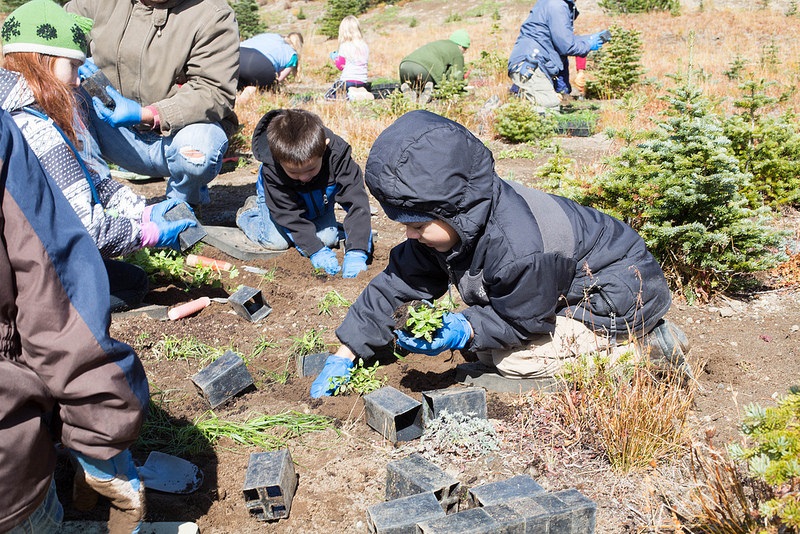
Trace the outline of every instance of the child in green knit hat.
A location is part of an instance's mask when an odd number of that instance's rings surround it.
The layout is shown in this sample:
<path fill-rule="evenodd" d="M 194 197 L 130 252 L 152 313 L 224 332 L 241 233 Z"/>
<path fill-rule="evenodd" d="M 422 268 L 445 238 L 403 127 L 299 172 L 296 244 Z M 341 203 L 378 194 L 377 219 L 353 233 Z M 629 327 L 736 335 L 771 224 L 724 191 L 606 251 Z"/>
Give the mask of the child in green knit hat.
<path fill-rule="evenodd" d="M 3 54 L 18 52 L 32 52 L 77 60 L 80 64 L 85 60 L 88 49 L 88 35 L 93 23 L 90 19 L 66 12 L 62 7 L 50 0 L 31 0 L 17 9 L 9 15 L 3 25 L 0 33 L 3 43 Z"/>

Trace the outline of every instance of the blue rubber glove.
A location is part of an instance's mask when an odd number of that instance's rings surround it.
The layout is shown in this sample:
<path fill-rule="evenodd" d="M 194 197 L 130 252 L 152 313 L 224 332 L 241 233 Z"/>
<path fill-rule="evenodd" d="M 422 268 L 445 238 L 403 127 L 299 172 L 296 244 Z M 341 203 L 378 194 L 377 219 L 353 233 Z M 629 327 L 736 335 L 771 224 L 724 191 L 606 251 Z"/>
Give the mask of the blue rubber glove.
<path fill-rule="evenodd" d="M 334 251 L 327 247 L 323 247 L 318 251 L 311 255 L 309 259 L 315 269 L 324 269 L 327 274 L 332 275 L 336 275 L 340 270 L 338 260 Z"/>
<path fill-rule="evenodd" d="M 76 451 L 70 450 L 77 463 L 75 484 L 87 486 L 110 500 L 111 506 L 108 525 L 110 532 L 130 532 L 135 534 L 139 532 L 145 509 L 145 489 L 139 478 L 138 472 L 130 451 L 126 449 L 109 459 L 103 460 L 92 458 Z"/>
<path fill-rule="evenodd" d="M 184 219 L 172 221 L 165 219 L 165 213 L 175 206 L 184 202 L 177 199 L 168 199 L 154 205 L 146 207 L 143 216 L 141 231 L 142 235 L 142 246 L 168 247 L 176 250 L 180 250 L 179 234 L 186 229 L 197 225 L 196 221 L 188 219 Z"/>
<path fill-rule="evenodd" d="M 599 50 L 603 44 L 603 41 L 600 36 L 601 31 L 597 33 L 593 34 L 592 33 L 589 37 L 590 50 L 595 51 Z"/>
<path fill-rule="evenodd" d="M 324 396 L 331 396 L 335 390 L 335 386 L 330 381 L 335 378 L 343 378 L 340 383 L 343 384 L 349 382 L 350 376 L 350 371 L 354 366 L 354 361 L 338 356 L 331 354 L 326 360 L 325 364 L 323 369 L 314 381 L 310 389 L 310 397 L 317 398 Z"/>
<path fill-rule="evenodd" d="M 138 103 L 121 95 L 117 90 L 110 86 L 105 88 L 108 95 L 115 101 L 115 108 L 112 110 L 107 107 L 96 97 L 92 97 L 93 106 L 99 117 L 105 122 L 113 127 L 122 127 L 134 125 L 141 123 L 142 119 L 142 106 Z"/>
<path fill-rule="evenodd" d="M 396 330 L 397 344 L 410 352 L 432 356 L 437 355 L 445 350 L 454 350 L 466 347 L 472 335 L 472 327 L 462 313 L 444 313 L 443 318 L 443 325 L 435 334 L 430 342 L 422 338 L 417 338 L 402 330 Z"/>
<path fill-rule="evenodd" d="M 84 62 L 78 69 L 78 73 L 81 80 L 88 78 L 93 74 L 99 70 L 99 69 L 96 65 L 91 58 L 87 58 Z"/>
<path fill-rule="evenodd" d="M 342 266 L 342 278 L 355 278 L 361 272 L 367 270 L 367 260 L 368 258 L 367 253 L 361 250 L 351 250 L 346 252 L 344 258 Z"/>

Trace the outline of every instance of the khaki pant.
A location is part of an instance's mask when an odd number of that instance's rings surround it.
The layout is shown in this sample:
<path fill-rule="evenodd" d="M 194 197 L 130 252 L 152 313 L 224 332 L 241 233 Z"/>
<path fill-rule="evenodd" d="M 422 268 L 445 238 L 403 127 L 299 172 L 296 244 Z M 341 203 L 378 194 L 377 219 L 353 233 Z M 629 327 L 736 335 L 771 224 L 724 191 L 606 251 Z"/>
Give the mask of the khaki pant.
<path fill-rule="evenodd" d="M 537 68 L 530 77 L 524 78 L 518 73 L 511 73 L 510 78 L 520 88 L 520 95 L 532 102 L 537 106 L 544 108 L 558 108 L 561 103 L 561 98 L 555 90 L 552 82 L 547 75 Z"/>
<path fill-rule="evenodd" d="M 593 331 L 580 321 L 564 317 L 557 316 L 554 334 L 544 334 L 536 337 L 525 346 L 511 350 L 500 349 L 476 353 L 478 358 L 485 365 L 496 367 L 500 375 L 509 378 L 539 378 L 552 377 L 559 373 L 566 362 L 575 360 L 579 355 L 600 351 L 606 351 L 612 363 L 624 354 L 632 350 L 631 345 L 617 345 L 606 337 Z"/>

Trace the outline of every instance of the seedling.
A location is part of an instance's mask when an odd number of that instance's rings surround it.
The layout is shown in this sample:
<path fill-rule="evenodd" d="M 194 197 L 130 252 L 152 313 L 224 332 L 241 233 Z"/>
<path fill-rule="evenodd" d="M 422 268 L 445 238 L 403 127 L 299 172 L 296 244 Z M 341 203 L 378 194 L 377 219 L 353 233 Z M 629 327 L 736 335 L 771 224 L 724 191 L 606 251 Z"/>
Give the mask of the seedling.
<path fill-rule="evenodd" d="M 385 383 L 388 377 L 376 378 L 376 373 L 380 363 L 376 361 L 372 366 L 364 367 L 363 361 L 359 361 L 357 365 L 349 370 L 349 380 L 344 377 L 334 377 L 330 378 L 330 384 L 334 390 L 334 395 L 346 395 L 352 393 L 364 395 L 381 388 Z"/>
<path fill-rule="evenodd" d="M 183 338 L 169 335 L 165 335 L 152 349 L 156 359 L 164 359 L 170 361 L 184 361 L 195 360 L 202 366 L 211 362 L 222 355 L 227 350 L 213 347 L 203 343 L 191 336 Z"/>
<path fill-rule="evenodd" d="M 318 304 L 318 309 L 320 314 L 324 314 L 330 316 L 332 315 L 331 308 L 335 307 L 348 308 L 352 303 L 346 299 L 336 290 L 331 290 L 325 294 L 322 300 Z"/>
<path fill-rule="evenodd" d="M 394 316 L 396 327 L 402 329 L 411 334 L 415 337 L 424 339 L 429 342 L 433 340 L 433 335 L 442 327 L 444 314 L 455 308 L 454 302 L 449 298 L 432 303 L 425 301 L 413 301 L 400 306 L 395 311 Z"/>
<path fill-rule="evenodd" d="M 325 351 L 325 344 L 320 333 L 313 329 L 311 329 L 304 333 L 302 337 L 291 337 L 292 343 L 290 347 L 290 352 L 296 356 L 303 356 L 317 353 Z"/>
<path fill-rule="evenodd" d="M 181 283 L 188 288 L 206 286 L 221 287 L 222 273 L 210 267 L 202 266 L 190 267 L 186 265 L 183 257 L 175 251 L 165 249 L 155 251 L 145 248 L 137 251 L 125 257 L 125 261 L 139 266 L 144 269 L 152 281 L 162 278 L 169 282 Z M 239 270 L 235 267 L 227 273 L 229 279 L 237 278 Z"/>
<path fill-rule="evenodd" d="M 263 336 L 259 336 L 256 341 L 250 355 L 250 360 L 264 353 L 269 349 L 277 348 L 278 344 L 269 340 Z"/>

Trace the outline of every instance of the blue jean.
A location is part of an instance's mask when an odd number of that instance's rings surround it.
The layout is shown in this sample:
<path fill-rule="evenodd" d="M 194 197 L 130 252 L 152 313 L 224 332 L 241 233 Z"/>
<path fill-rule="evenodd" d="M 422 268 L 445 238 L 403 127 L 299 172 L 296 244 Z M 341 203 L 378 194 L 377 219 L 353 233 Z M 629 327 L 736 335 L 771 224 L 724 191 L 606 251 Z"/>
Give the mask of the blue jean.
<path fill-rule="evenodd" d="M 44 501 L 29 517 L 6 533 L 7 534 L 49 534 L 59 532 L 62 524 L 64 514 L 62 506 L 57 497 L 55 480 L 51 479 L 50 487 Z"/>
<path fill-rule="evenodd" d="M 166 196 L 185 201 L 191 204 L 208 204 L 210 199 L 207 185 L 219 174 L 228 145 L 228 138 L 219 123 L 196 123 L 188 125 L 167 137 L 151 131 L 141 131 L 126 127 L 115 128 L 108 125 L 92 109 L 88 112 L 91 137 L 98 143 L 84 143 L 81 154 L 88 163 L 101 158 L 114 163 L 128 171 L 149 176 L 168 176 Z"/>
<path fill-rule="evenodd" d="M 274 221 L 264 200 L 257 196 L 252 196 L 247 199 L 242 210 L 237 215 L 236 224 L 245 234 L 251 240 L 270 250 L 285 250 L 294 245 L 290 231 L 284 227 L 279 225 Z M 335 203 L 331 202 L 328 209 L 318 217 L 312 220 L 316 228 L 316 234 L 325 246 L 332 247 L 336 245 L 340 238 L 340 234 L 334 211 Z M 301 251 L 301 255 L 308 256 L 318 251 Z"/>

